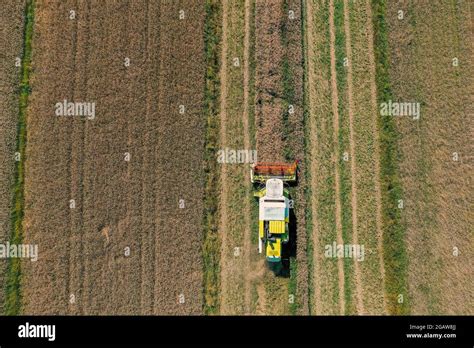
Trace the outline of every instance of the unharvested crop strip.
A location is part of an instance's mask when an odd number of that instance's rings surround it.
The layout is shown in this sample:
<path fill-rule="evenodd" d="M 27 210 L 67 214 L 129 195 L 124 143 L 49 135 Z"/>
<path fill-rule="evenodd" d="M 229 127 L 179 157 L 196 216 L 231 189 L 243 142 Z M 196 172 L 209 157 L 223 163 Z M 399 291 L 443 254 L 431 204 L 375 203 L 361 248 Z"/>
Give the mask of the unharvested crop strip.
<path fill-rule="evenodd" d="M 293 150 L 289 143 L 289 140 L 292 129 L 289 120 L 289 113 L 288 109 L 289 105 L 293 103 L 295 96 L 294 76 L 293 73 L 289 55 L 289 25 L 288 20 L 282 20 L 282 25 L 280 38 L 285 52 L 282 63 L 282 100 L 284 108 L 282 116 L 283 134 L 282 136 L 285 141 L 283 148 L 285 160 L 290 161 L 294 160 L 294 155 Z M 283 0 L 283 14 L 286 15 L 289 10 L 289 0 Z"/>
<path fill-rule="evenodd" d="M 20 72 L 21 76 L 19 102 L 19 113 L 17 133 L 17 143 L 16 150 L 20 155 L 20 161 L 16 161 L 15 173 L 14 192 L 11 217 L 12 223 L 12 230 L 10 238 L 10 243 L 15 244 L 21 244 L 23 237 L 24 193 L 25 163 L 25 155 L 27 136 L 27 127 L 26 120 L 28 103 L 28 99 L 31 92 L 30 80 L 34 16 L 34 0 L 27 0 L 25 10 L 24 35 L 24 46 Z M 5 314 L 10 315 L 16 315 L 20 314 L 22 305 L 21 290 L 21 261 L 17 258 L 13 258 L 9 260 L 6 279 Z"/>

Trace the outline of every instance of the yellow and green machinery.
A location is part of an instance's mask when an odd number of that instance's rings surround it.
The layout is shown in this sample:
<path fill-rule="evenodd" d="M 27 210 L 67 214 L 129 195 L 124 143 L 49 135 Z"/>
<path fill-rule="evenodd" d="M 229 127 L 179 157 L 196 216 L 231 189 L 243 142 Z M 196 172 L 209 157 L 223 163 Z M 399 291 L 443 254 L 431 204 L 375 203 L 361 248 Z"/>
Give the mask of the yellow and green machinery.
<path fill-rule="evenodd" d="M 252 183 L 257 184 L 254 196 L 259 198 L 259 243 L 258 247 L 259 253 L 265 252 L 267 261 L 272 263 L 281 262 L 283 245 L 289 242 L 290 205 L 289 192 L 284 186 L 284 182 L 289 182 L 296 181 L 296 172 L 297 162 L 292 164 L 276 163 L 257 163 L 252 167 L 251 176 Z"/>

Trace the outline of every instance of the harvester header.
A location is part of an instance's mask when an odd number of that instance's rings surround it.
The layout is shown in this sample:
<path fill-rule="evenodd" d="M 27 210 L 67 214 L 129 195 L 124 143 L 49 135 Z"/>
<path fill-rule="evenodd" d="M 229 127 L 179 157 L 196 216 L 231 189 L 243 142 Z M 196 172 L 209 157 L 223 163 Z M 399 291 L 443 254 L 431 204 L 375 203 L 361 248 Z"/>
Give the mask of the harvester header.
<path fill-rule="evenodd" d="M 292 182 L 296 181 L 297 165 L 297 161 L 291 163 L 276 163 L 258 162 L 252 166 L 251 175 L 251 179 L 252 183 L 259 182 L 265 182 L 269 179 L 280 179 L 287 182 Z"/>

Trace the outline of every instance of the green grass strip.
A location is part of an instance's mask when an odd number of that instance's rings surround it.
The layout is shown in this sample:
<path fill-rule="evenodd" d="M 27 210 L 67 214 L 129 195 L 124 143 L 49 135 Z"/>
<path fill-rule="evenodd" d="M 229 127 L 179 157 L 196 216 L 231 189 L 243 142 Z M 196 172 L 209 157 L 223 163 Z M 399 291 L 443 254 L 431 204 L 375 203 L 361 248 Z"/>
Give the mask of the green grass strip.
<path fill-rule="evenodd" d="M 380 133 L 381 169 L 382 208 L 384 231 L 383 243 L 384 247 L 385 283 L 389 313 L 400 315 L 410 313 L 410 309 L 407 288 L 407 272 L 408 264 L 405 240 L 406 229 L 401 219 L 401 211 L 397 208 L 398 200 L 402 198 L 402 187 L 399 175 L 399 162 L 400 155 L 398 145 L 398 134 L 394 120 L 389 116 L 380 116 L 378 124 Z M 372 0 L 376 73 L 377 94 L 379 104 L 393 99 L 390 84 L 389 67 L 390 63 L 389 56 L 388 31 L 386 19 L 387 7 L 387 0 Z M 398 301 L 403 294 L 403 302 Z"/>
<path fill-rule="evenodd" d="M 220 269 L 220 240 L 218 234 L 218 219 L 219 173 L 218 164 L 216 159 L 219 143 L 219 104 L 220 88 L 219 73 L 220 67 L 219 58 L 221 37 L 222 5 L 218 0 L 207 0 L 205 6 L 206 10 L 205 35 L 206 80 L 205 93 L 206 136 L 205 143 L 205 181 L 204 204 L 204 221 L 203 262 L 203 312 L 208 315 L 219 313 Z"/>
<path fill-rule="evenodd" d="M 14 191 L 11 215 L 11 221 L 12 229 L 10 239 L 10 244 L 21 244 L 23 239 L 24 232 L 22 223 L 24 214 L 24 195 L 25 155 L 27 136 L 27 127 L 26 122 L 28 101 L 31 90 L 30 81 L 33 31 L 34 19 L 34 0 L 27 0 L 25 10 L 24 35 L 24 48 L 21 62 L 19 96 L 19 113 L 17 131 L 17 141 L 16 150 L 20 155 L 20 160 L 16 162 L 15 171 Z M 21 286 L 21 261 L 17 258 L 10 258 L 7 269 L 6 282 L 5 315 L 16 315 L 20 314 L 22 305 Z"/>

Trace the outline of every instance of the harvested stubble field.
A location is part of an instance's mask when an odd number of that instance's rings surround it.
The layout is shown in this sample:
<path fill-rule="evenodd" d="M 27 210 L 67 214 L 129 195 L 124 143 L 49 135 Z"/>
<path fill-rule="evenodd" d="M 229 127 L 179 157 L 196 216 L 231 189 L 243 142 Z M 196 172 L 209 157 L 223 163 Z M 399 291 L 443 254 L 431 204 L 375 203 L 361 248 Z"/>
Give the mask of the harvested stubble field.
<path fill-rule="evenodd" d="M 20 242 L 39 245 L 39 260 L 0 261 L 0 312 L 8 314 L 312 314 L 472 314 L 473 290 L 472 227 L 472 128 L 466 120 L 472 113 L 472 6 L 467 1 L 299 0 L 65 0 L 8 1 L 0 11 L 2 21 L 1 116 L 0 227 L 0 241 Z M 219 150 L 257 150 L 258 161 L 299 162 L 298 184 L 288 188 L 294 202 L 291 241 L 287 251 L 289 262 L 272 271 L 257 252 L 258 205 L 252 194 L 248 163 L 222 163 L 217 161 Z M 421 118 L 380 116 L 380 102 L 420 102 Z M 56 103 L 69 102 L 95 103 L 94 117 L 56 115 Z M 325 251 L 334 243 L 364 246 L 364 257 L 329 257 Z M 21 161 L 15 162 L 15 151 L 22 153 Z"/>

